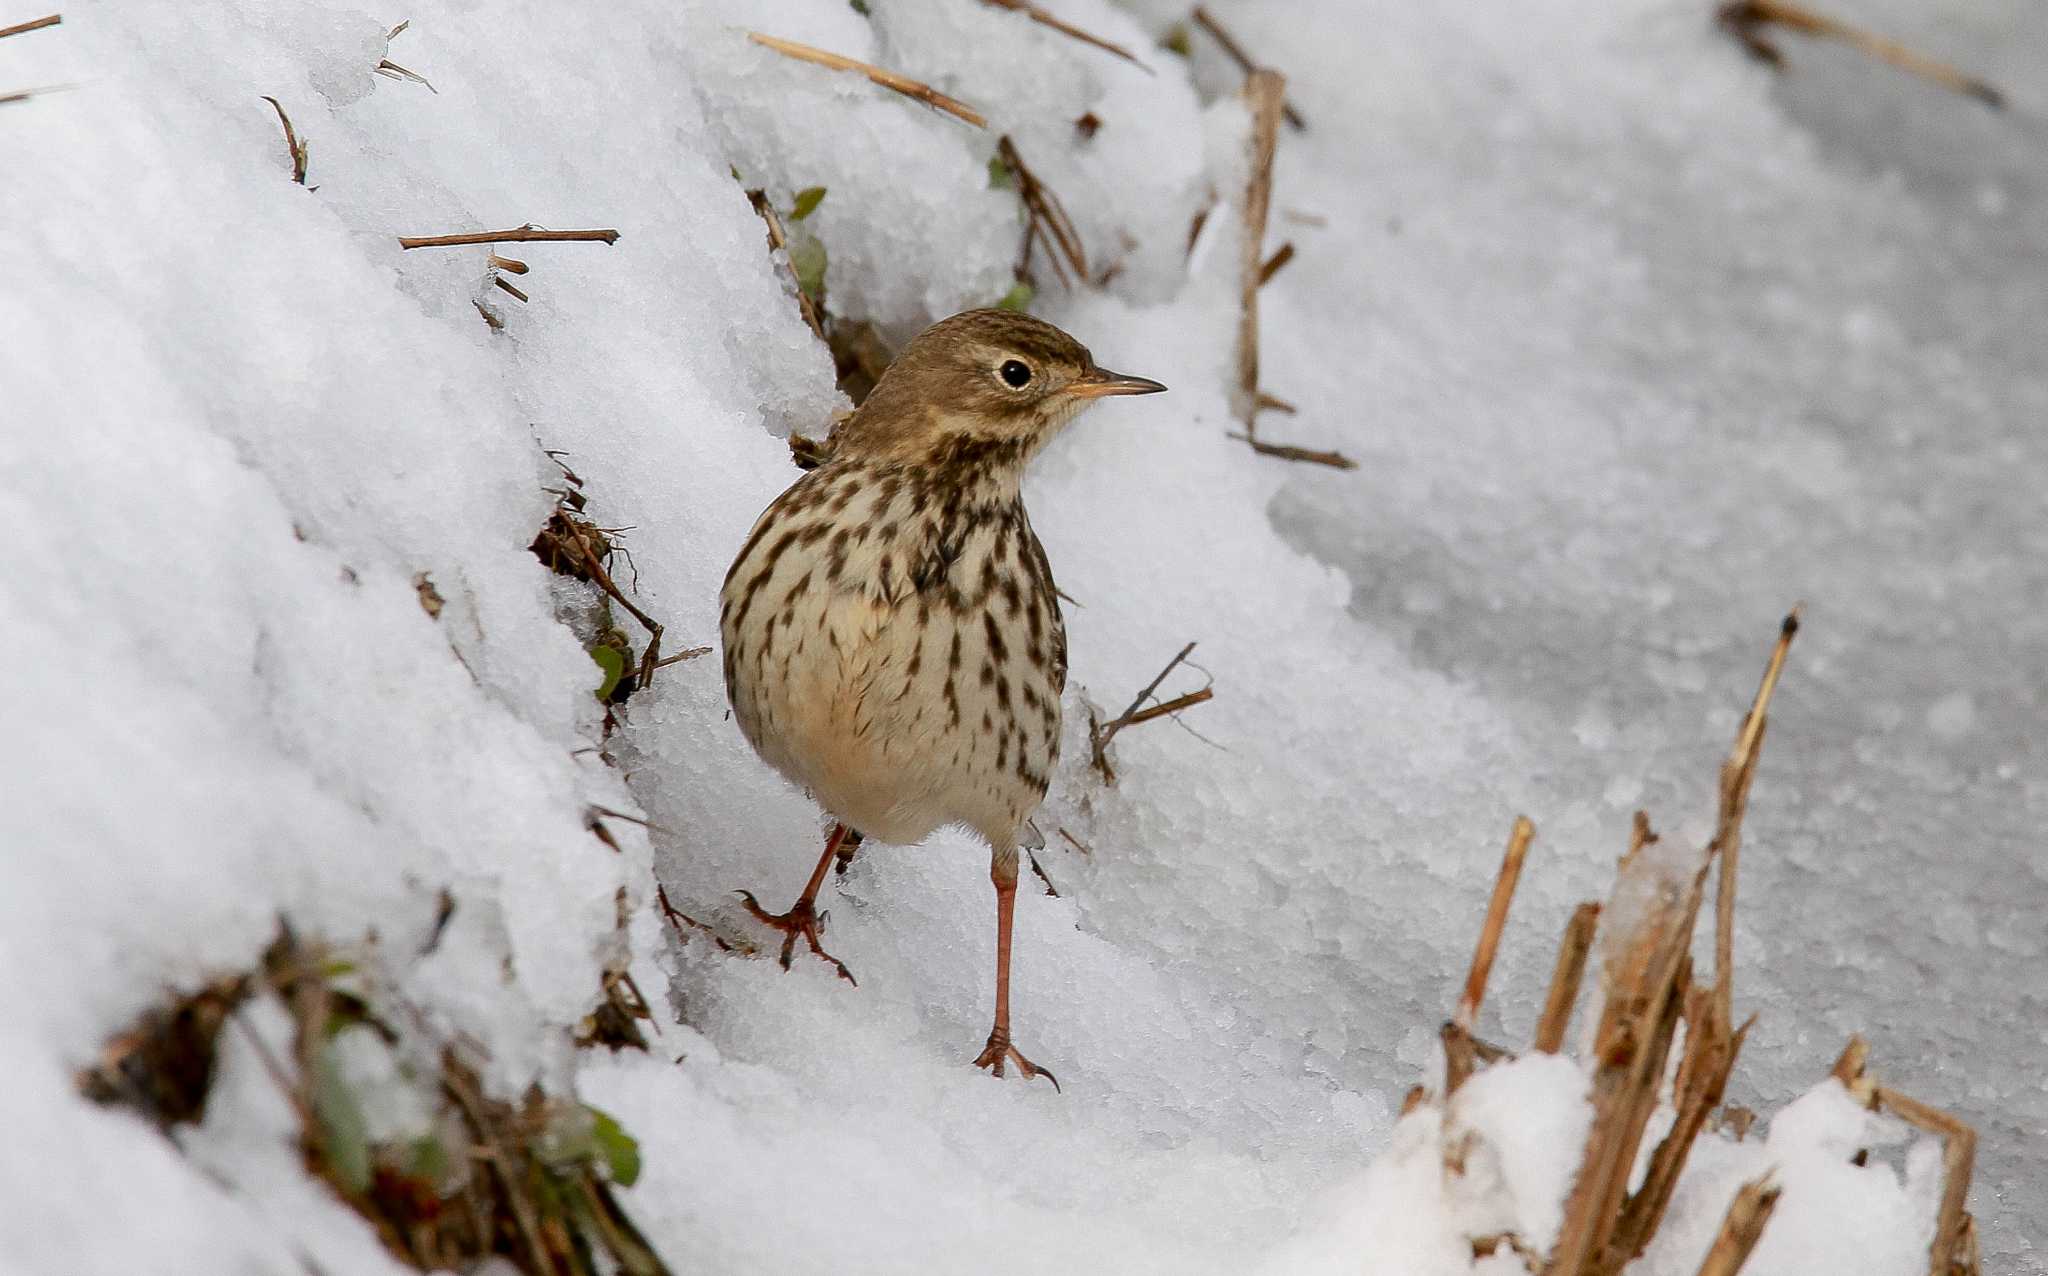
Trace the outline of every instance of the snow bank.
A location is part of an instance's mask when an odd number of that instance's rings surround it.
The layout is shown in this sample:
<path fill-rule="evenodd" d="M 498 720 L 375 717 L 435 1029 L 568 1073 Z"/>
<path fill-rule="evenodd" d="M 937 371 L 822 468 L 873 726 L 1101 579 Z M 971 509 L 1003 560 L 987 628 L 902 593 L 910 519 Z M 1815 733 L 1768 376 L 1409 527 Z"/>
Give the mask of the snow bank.
<path fill-rule="evenodd" d="M 1173 6 L 1072 0 L 1061 16 L 1140 52 L 1152 75 L 1005 11 L 969 3 L 776 3 L 354 6 L 73 4 L 59 27 L 0 42 L 0 85 L 77 84 L 0 110 L 0 509 L 16 540 L 0 579 L 8 794 L 0 824 L 0 1123 L 0 1264 L 25 1272 L 395 1270 L 364 1225 L 297 1167 L 292 1121 L 243 1032 L 228 1031 L 210 1115 L 175 1148 L 140 1121 L 77 1098 L 71 1074 L 143 1007 L 256 959 L 277 926 L 360 945 L 437 1035 L 478 1044 L 500 1094 L 537 1080 L 613 1112 L 640 1140 L 647 1170 L 625 1203 L 677 1270 L 1466 1270 L 1469 1228 L 1554 1229 L 1580 1108 L 1569 1065 L 1534 1059 L 1475 1078 L 1457 1112 L 1491 1152 L 1461 1188 L 1441 1181 L 1442 1130 L 1394 1105 L 1425 1076 L 1508 816 L 1528 808 L 1545 830 L 1494 996 L 1504 1024 L 1525 1026 L 1563 913 L 1602 881 L 1634 804 L 1705 810 L 1697 775 L 1777 611 L 1798 592 L 1821 614 L 1812 692 L 1791 683 L 1752 826 L 1757 906 L 1803 912 L 1847 892 L 1808 950 L 1759 922 L 1738 951 L 1765 991 L 1748 1055 L 1770 1100 L 1807 1088 L 1850 1025 L 1872 1021 L 1928 1100 L 2038 1123 L 2043 1097 L 2015 1053 L 1970 1051 L 1909 985 L 1967 978 L 1939 948 L 1893 957 L 1890 902 L 1823 869 L 1897 814 L 1880 784 L 1949 812 L 2003 793 L 2005 815 L 1942 842 L 2044 879 L 2014 847 L 2048 804 L 2017 722 L 2039 692 L 1857 658 L 1865 645 L 1928 640 L 1884 607 L 1984 606 L 2042 671 L 2048 638 L 2008 600 L 2039 586 L 2038 442 L 2001 426 L 2048 402 L 2038 367 L 1908 310 L 1945 248 L 1944 206 L 1914 187 L 1833 166 L 1691 4 L 1458 15 L 1399 6 L 1227 7 L 1224 17 L 1287 70 L 1313 132 L 1283 139 L 1274 231 L 1302 252 L 1265 292 L 1267 382 L 1301 411 L 1267 428 L 1349 451 L 1365 469 L 1326 475 L 1259 460 L 1224 435 L 1236 292 L 1227 251 L 1182 261 L 1192 215 L 1233 185 L 1244 119 L 1213 49 L 1189 63 L 1152 45 Z M 733 890 L 793 896 L 814 854 L 817 812 L 755 760 L 725 715 L 715 660 L 667 668 L 602 743 L 595 667 L 562 615 L 592 601 L 528 554 L 566 455 L 601 526 L 629 528 L 636 594 L 678 648 L 714 640 L 717 582 L 757 510 L 793 477 L 783 439 L 845 406 L 744 192 L 827 188 L 807 226 L 828 247 L 831 307 L 893 336 L 1007 291 L 1022 223 L 986 165 L 1003 131 L 1069 208 L 1108 287 L 1038 300 L 1104 360 L 1174 387 L 1085 421 L 1040 461 L 1028 495 L 1071 609 L 1067 758 L 1040 823 L 1058 896 L 1019 904 L 1018 1039 L 1067 1089 L 995 1084 L 967 1066 L 989 1016 L 991 903 L 981 851 L 951 832 L 916 850 L 870 847 L 830 889 L 830 942 L 862 984 L 674 941 L 650 896 L 737 930 Z M 1926 1158 L 1845 1174 L 1851 1122 L 1821 1091 L 1751 1141 L 1702 1153 L 1646 1270 L 1687 1271 L 1737 1181 L 1776 1163 L 1788 1195 L 1749 1272 L 1906 1270 L 1929 1213 Z M 1086 706 L 1118 706 L 1190 639 L 1217 699 L 1119 737 L 1114 789 L 1085 769 Z M 989 112 L 987 132 L 746 42 L 750 27 L 896 67 Z M 1985 871 L 1957 887 L 1925 865 L 1912 878 L 2003 971 L 2041 953 Z M 569 1035 L 620 962 L 666 1013 L 651 1054 L 578 1052 Z M 484 247 L 401 251 L 396 237 L 527 224 L 619 229 L 618 244 L 511 245 L 527 304 L 493 287 Z M 1983 1205 L 1992 1251 L 2013 1259 L 2037 1232 L 2026 1209 Z M 1978 685 L 1973 716 L 1941 708 L 1931 741 L 1889 708 Z M 302 189 L 264 94 L 277 96 L 312 149 Z M 1889 873 L 1925 852 L 1910 820 L 1881 835 Z M 608 820 L 617 854 L 585 828 L 592 805 L 651 821 Z M 1791 543 L 1818 545 L 1812 572 L 1771 571 Z M 1849 1226 L 1869 1249 L 1853 1261 L 1816 1239 Z M 1967 482 L 1989 484 L 1982 524 L 1961 517 Z M 1882 421 L 1882 459 L 1848 425 Z M 433 86 L 374 76 L 387 57 Z M 1687 242 L 1653 233 L 1679 204 Z"/>

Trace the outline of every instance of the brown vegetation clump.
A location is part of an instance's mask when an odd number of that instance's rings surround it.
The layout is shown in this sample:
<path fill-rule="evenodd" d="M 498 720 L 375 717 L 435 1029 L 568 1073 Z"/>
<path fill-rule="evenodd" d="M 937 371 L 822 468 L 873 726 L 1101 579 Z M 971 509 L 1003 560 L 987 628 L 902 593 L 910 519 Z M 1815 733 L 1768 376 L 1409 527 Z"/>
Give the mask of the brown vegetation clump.
<path fill-rule="evenodd" d="M 1590 1047 L 1592 1120 L 1555 1244 L 1546 1256 L 1511 1234 L 1471 1238 L 1475 1257 L 1508 1249 L 1544 1276 L 1617 1276 L 1648 1248 L 1668 1209 L 1693 1145 L 1707 1127 L 1745 1133 L 1756 1114 L 1723 1105 L 1724 1091 L 1754 1016 L 1738 1025 L 1732 1019 L 1732 936 L 1742 825 L 1765 734 L 1768 709 L 1798 627 L 1797 613 L 1787 616 L 1756 696 L 1722 767 L 1715 833 L 1696 867 L 1654 850 L 1659 840 L 1640 811 L 1607 909 L 1592 901 L 1578 906 L 1566 929 L 1532 1049 L 1559 1052 L 1598 931 L 1603 971 Z M 1929 1259 L 1930 1276 L 1976 1276 L 1975 1224 L 1965 1209 L 1975 1132 L 1954 1118 L 1875 1083 L 1865 1074 L 1863 1042 L 1855 1038 L 1834 1071 L 1851 1095 L 1945 1140 L 1945 1187 Z M 1412 1093 L 1405 1111 L 1425 1102 L 1448 1103 L 1476 1069 L 1513 1055 L 1472 1035 L 1491 965 L 1534 828 L 1519 819 L 1499 875 L 1462 998 L 1442 1031 L 1447 1072 L 1441 1094 Z M 1734 1276 L 1767 1227 L 1779 1193 L 1767 1174 L 1737 1192 L 1701 1268 L 1702 1276 Z M 1715 873 L 1715 966 L 1711 980 L 1696 979 L 1691 949 L 1710 874 Z M 1670 1113 L 1670 1125 L 1643 1163 L 1642 1143 L 1660 1107 Z M 1446 1173 L 1463 1173 L 1462 1162 L 1446 1149 Z M 1673 1062 L 1679 1024 L 1687 1029 Z"/>
<path fill-rule="evenodd" d="M 80 1091 L 100 1103 L 132 1107 L 163 1127 L 201 1119 L 214 1078 L 220 1034 L 233 1019 L 299 1119 L 299 1145 L 306 1169 L 366 1220 L 393 1256 L 420 1271 L 463 1269 L 495 1254 L 530 1276 L 667 1276 L 669 1270 L 622 1209 L 615 1191 L 633 1184 L 640 1169 L 638 1144 L 609 1114 L 531 1086 L 515 1100 L 490 1095 L 482 1086 L 476 1047 L 434 1040 L 421 1013 L 364 970 L 376 957 L 373 943 L 344 951 L 301 939 L 285 925 L 257 968 L 221 978 L 150 1011 L 108 1042 L 99 1060 L 79 1074 Z M 424 1132 L 383 1142 L 372 1137 L 363 1112 L 375 1100 L 340 1064 L 339 1041 L 349 1032 L 370 1032 L 398 1062 L 389 1085 L 410 1087 L 432 1114 Z M 607 977 L 602 1001 L 589 1020 L 592 1044 L 644 1045 L 632 1020 L 649 1014 L 628 976 Z M 289 1052 L 282 1056 L 240 1012 L 257 998 L 281 1006 L 290 1023 Z"/>

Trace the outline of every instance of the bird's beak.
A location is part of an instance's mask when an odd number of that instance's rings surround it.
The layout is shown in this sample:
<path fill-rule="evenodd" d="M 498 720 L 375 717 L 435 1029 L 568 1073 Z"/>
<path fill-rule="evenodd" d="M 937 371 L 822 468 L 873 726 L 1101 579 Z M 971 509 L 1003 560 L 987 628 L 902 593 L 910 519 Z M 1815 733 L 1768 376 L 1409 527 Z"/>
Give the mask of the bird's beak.
<path fill-rule="evenodd" d="M 1066 394 L 1077 398 L 1090 399 L 1098 397 L 1148 394 L 1166 391 L 1168 387 L 1154 380 L 1095 368 L 1072 381 L 1066 386 Z"/>

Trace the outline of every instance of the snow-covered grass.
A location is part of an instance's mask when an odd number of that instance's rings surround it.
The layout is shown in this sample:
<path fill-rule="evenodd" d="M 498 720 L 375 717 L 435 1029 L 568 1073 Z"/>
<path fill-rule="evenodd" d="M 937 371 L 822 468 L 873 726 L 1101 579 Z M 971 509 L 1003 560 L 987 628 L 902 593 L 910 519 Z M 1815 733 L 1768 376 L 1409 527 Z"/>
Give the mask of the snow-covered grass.
<path fill-rule="evenodd" d="M 1711 828 L 1712 775 L 1771 623 L 1797 597 L 1810 607 L 1750 816 L 1737 989 L 1759 1014 L 1734 1097 L 1777 1112 L 1764 1136 L 1703 1139 L 1645 1272 L 1691 1272 L 1736 1184 L 1774 1165 L 1787 1191 L 1748 1272 L 1923 1271 L 1936 1171 L 1926 1144 L 1860 1169 L 1849 1153 L 1900 1135 L 1821 1079 L 1850 1028 L 1866 1029 L 1886 1080 L 1980 1122 L 1987 1151 L 1976 1202 L 1993 1262 L 2038 1272 L 2047 1092 L 2039 1085 L 2044 683 L 2048 685 L 2038 249 L 2042 37 L 2004 9 L 1969 9 L 1959 37 L 2012 96 L 2014 124 L 1803 45 L 1784 86 L 1739 55 L 1691 0 L 1477 9 L 1327 2 L 1215 6 L 1290 82 L 1311 131 L 1282 136 L 1272 236 L 1299 254 L 1263 293 L 1265 382 L 1301 411 L 1266 428 L 1361 460 L 1355 474 L 1284 466 L 1225 437 L 1237 297 L 1228 203 L 1184 259 L 1193 214 L 1243 179 L 1235 73 L 1197 33 L 1192 63 L 1152 46 L 1178 5 L 1069 0 L 1061 16 L 1139 51 L 1155 75 L 971 0 L 492 4 L 70 4 L 63 25 L 0 42 L 0 86 L 77 85 L 0 108 L 0 509 L 13 535 L 0 583 L 6 798 L 0 821 L 0 1267 L 24 1272 L 398 1270 L 360 1220 L 299 1167 L 294 1116 L 249 1040 L 283 1027 L 267 1000 L 227 1035 L 205 1122 L 171 1140 L 77 1095 L 72 1074 L 145 1007 L 256 962 L 278 927 L 374 951 L 379 973 L 435 1040 L 472 1042 L 494 1094 L 539 1083 L 619 1117 L 645 1161 L 623 1203 L 676 1270 L 1468 1271 L 1470 1230 L 1554 1231 L 1585 1113 L 1573 1065 L 1536 1056 L 1476 1076 L 1455 1115 L 1489 1153 L 1447 1183 L 1440 1109 L 1396 1110 L 1439 1066 L 1434 1028 L 1456 993 L 1507 819 L 1526 809 L 1542 827 L 1481 1029 L 1525 1041 L 1565 914 L 1604 887 L 1637 805 L 1668 813 L 1672 843 L 1698 848 Z M 744 192 L 828 191 L 805 225 L 828 249 L 830 306 L 892 338 L 1009 289 L 1021 222 L 986 165 L 1005 132 L 1068 208 L 1109 285 L 1037 300 L 1103 360 L 1174 388 L 1087 419 L 1038 462 L 1027 496 L 1065 592 L 1073 662 L 1066 760 L 1042 815 L 1056 897 L 1019 903 L 1016 1025 L 1066 1090 L 996 1083 L 968 1066 L 989 1016 L 992 910 L 983 855 L 962 833 L 864 853 L 830 889 L 830 942 L 862 984 L 676 941 L 651 896 L 738 932 L 733 890 L 792 897 L 816 849 L 818 814 L 746 750 L 710 659 L 665 668 L 604 742 L 581 587 L 528 554 L 567 456 L 599 525 L 628 527 L 639 598 L 679 648 L 715 640 L 717 583 L 756 512 L 793 477 L 784 440 L 845 406 Z M 1190 639 L 1216 699 L 1118 737 L 1115 788 L 1086 769 L 1085 705 L 1116 708 Z M 490 286 L 484 248 L 399 249 L 397 237 L 527 224 L 618 228 L 619 243 L 520 245 L 526 305 Z M 745 41 L 756 28 L 913 74 L 986 112 L 987 131 Z M 580 1052 L 570 1041 L 610 966 L 628 969 L 663 1021 L 651 1053 Z M 311 146 L 301 188 L 267 93 Z M 607 821 L 616 854 L 586 829 L 593 805 L 644 817 Z M 375 77 L 386 56 L 433 85 Z"/>

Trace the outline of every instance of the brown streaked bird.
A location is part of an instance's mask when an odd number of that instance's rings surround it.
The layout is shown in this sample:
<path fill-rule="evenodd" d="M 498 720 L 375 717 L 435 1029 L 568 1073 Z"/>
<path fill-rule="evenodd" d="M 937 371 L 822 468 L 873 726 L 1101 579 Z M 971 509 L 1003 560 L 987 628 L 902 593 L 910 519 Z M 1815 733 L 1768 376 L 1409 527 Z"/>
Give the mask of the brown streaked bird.
<path fill-rule="evenodd" d="M 1156 393 L 1165 385 L 1099 368 L 1085 347 L 1055 326 L 1019 313 L 989 309 L 964 312 L 932 325 L 911 342 L 837 432 L 830 459 L 789 487 L 760 517 L 723 583 L 721 629 L 728 696 L 745 737 L 768 763 L 811 794 L 837 822 L 803 892 L 787 913 L 770 914 L 741 892 L 754 916 L 785 933 L 780 960 L 787 969 L 798 937 L 849 980 L 853 977 L 820 943 L 816 896 L 850 831 L 891 844 L 914 845 L 942 825 L 964 825 L 988 841 L 998 906 L 994 1026 L 975 1065 L 1054 1079 L 1015 1048 L 1010 1037 L 1009 976 L 1020 839 L 1044 796 L 1058 752 L 1067 663 L 1065 633 L 1051 572 L 1020 497 L 1026 463 L 1082 409 L 1104 396 Z"/>

